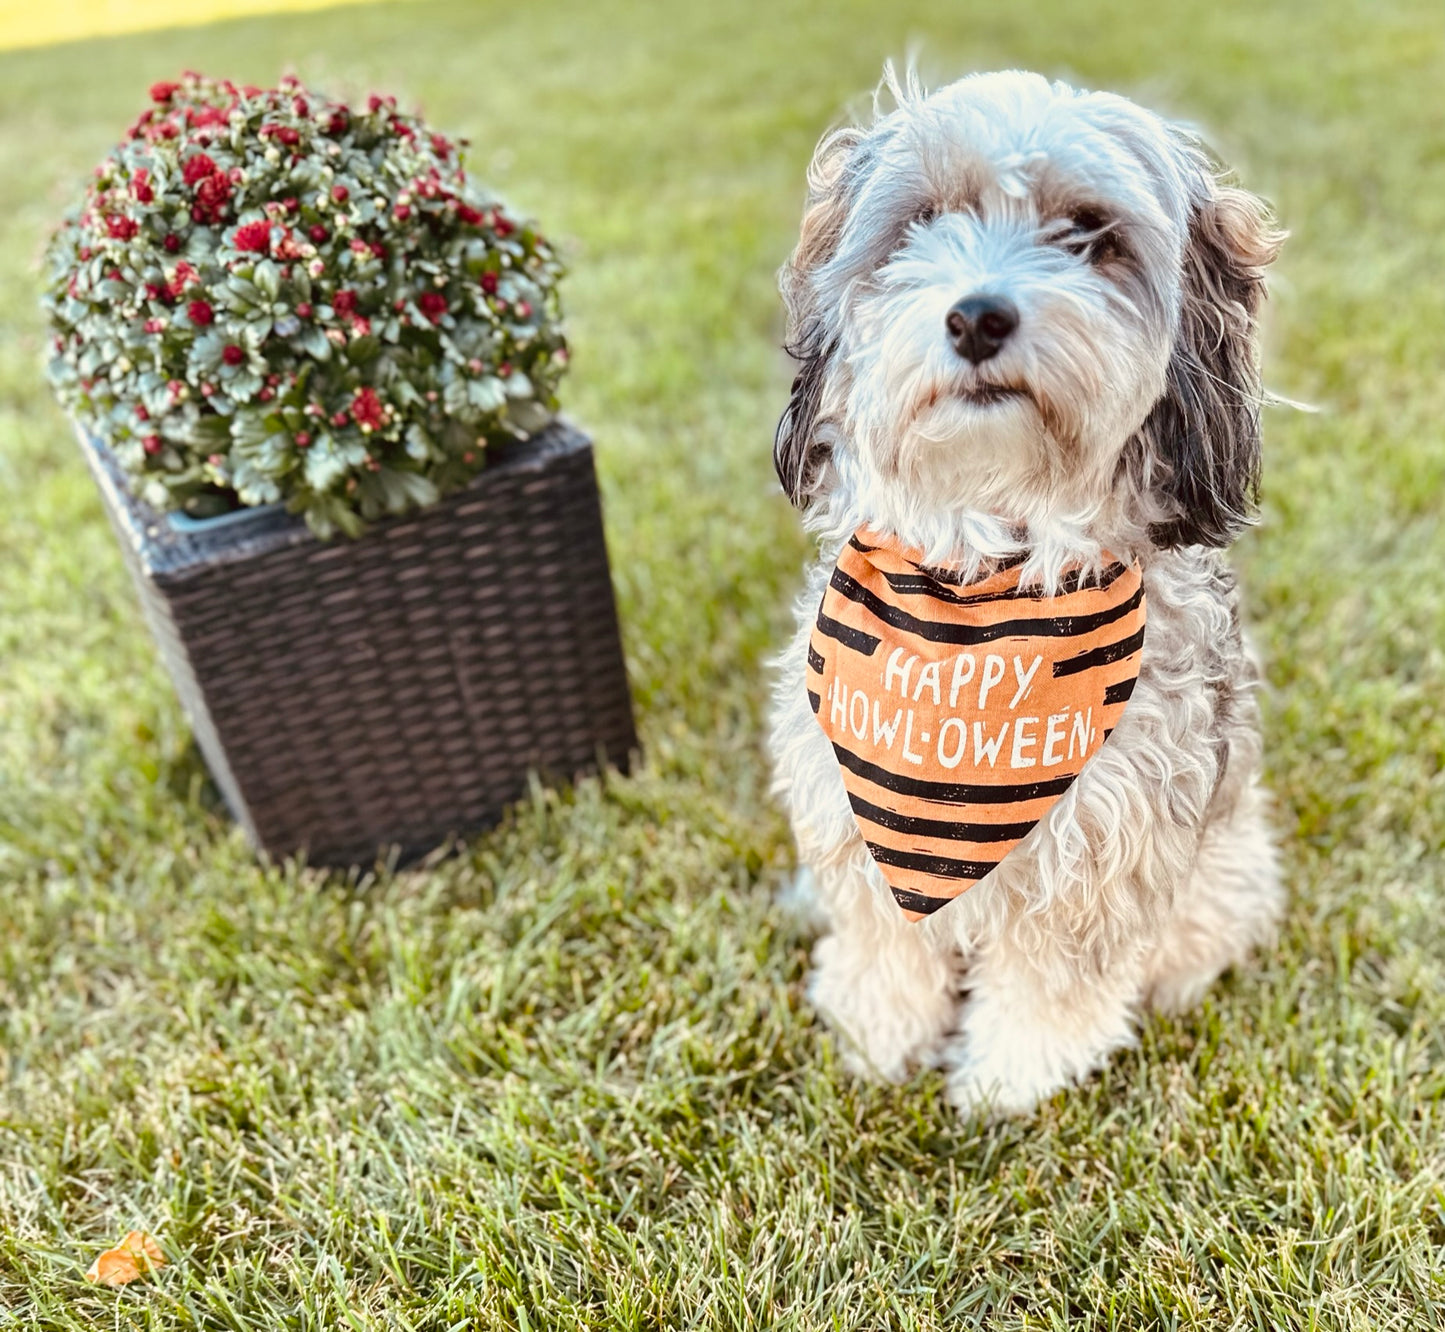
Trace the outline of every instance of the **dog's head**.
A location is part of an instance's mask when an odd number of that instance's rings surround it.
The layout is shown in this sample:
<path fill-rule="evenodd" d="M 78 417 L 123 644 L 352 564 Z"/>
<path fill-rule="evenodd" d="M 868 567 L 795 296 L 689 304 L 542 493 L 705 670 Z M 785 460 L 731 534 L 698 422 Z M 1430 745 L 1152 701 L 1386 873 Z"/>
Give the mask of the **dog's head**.
<path fill-rule="evenodd" d="M 839 129 L 820 142 L 809 172 L 810 194 L 799 243 L 780 279 L 789 315 L 789 349 L 801 366 L 776 437 L 775 459 L 784 490 L 801 506 L 842 481 L 896 512 L 986 511 L 1024 528 L 1057 513 L 1094 513 L 1122 494 L 1157 545 L 1226 545 L 1246 521 L 1259 467 L 1259 385 L 1254 333 L 1264 271 L 1281 242 L 1260 200 L 1221 183 L 1193 138 L 1119 96 L 1076 91 L 1029 73 L 974 75 L 932 93 L 885 76 L 896 105 L 868 126 Z"/>

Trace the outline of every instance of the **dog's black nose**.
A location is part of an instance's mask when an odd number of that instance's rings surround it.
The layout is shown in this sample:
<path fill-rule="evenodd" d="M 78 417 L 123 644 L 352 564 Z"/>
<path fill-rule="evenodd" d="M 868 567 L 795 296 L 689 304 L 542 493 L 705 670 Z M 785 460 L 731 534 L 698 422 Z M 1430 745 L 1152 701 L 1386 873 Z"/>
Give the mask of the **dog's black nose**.
<path fill-rule="evenodd" d="M 1018 326 L 1020 318 L 1017 308 L 1011 301 L 997 295 L 975 295 L 961 300 L 949 309 L 945 322 L 949 337 L 959 355 L 975 365 L 995 356 Z"/>

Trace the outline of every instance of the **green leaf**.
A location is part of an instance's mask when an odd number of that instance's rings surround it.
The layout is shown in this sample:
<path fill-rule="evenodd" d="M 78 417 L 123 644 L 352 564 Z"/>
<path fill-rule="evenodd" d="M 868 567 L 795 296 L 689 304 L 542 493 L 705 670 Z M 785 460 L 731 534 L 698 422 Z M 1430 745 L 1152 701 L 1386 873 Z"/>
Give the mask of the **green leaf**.
<path fill-rule="evenodd" d="M 259 444 L 270 432 L 264 419 L 248 414 L 235 420 L 231 430 L 231 438 L 239 445 L 243 446 Z"/>
<path fill-rule="evenodd" d="M 189 443 L 206 453 L 214 452 L 220 446 L 229 444 L 231 437 L 231 422 L 223 416 L 197 413 L 194 417 L 183 423 L 181 429 L 175 437 L 181 442 Z"/>
<path fill-rule="evenodd" d="M 467 389 L 467 401 L 478 410 L 484 412 L 495 410 L 506 401 L 507 391 L 502 380 L 492 375 L 469 382 Z"/>
<path fill-rule="evenodd" d="M 303 470 L 307 484 L 317 491 L 325 491 L 347 474 L 348 466 L 336 445 L 334 438 L 324 433 L 306 450 Z"/>
<path fill-rule="evenodd" d="M 380 348 L 380 340 L 374 335 L 369 334 L 352 340 L 346 347 L 346 355 L 352 364 L 362 364 L 376 356 Z"/>
<path fill-rule="evenodd" d="M 391 478 L 394 484 L 400 488 L 412 506 L 423 507 L 434 503 L 441 497 L 438 488 L 429 478 L 416 472 L 383 470 L 381 476 Z"/>
<path fill-rule="evenodd" d="M 298 347 L 308 355 L 321 362 L 325 362 L 331 360 L 332 350 L 330 342 L 321 328 L 311 325 L 304 328 L 293 340 Z"/>
<path fill-rule="evenodd" d="M 278 297 L 280 290 L 280 269 L 271 259 L 263 259 L 256 267 L 253 279 L 255 286 L 267 301 L 274 302 Z"/>

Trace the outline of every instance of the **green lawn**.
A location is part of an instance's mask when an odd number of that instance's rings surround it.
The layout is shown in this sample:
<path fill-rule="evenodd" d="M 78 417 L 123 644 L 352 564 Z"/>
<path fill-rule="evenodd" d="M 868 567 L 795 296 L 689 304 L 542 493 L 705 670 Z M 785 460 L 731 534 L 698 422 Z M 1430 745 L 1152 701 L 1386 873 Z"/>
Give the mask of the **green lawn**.
<path fill-rule="evenodd" d="M 1421 1329 L 1445 1324 L 1445 500 L 1445 35 L 1438 0 L 1290 0 L 1280 3 L 1011 0 L 657 5 L 596 0 L 527 5 L 487 2 L 329 11 L 0 56 L 0 840 L 0 1328 L 1202 1328 Z M 1270 382 L 1323 410 L 1269 415 L 1264 523 L 1236 551 L 1269 673 L 1268 750 L 1293 900 L 1278 949 L 1183 1020 L 1149 1020 L 1139 1050 L 1029 1119 L 995 1126 L 955 1120 L 932 1073 L 896 1089 L 851 1083 L 801 997 L 808 942 L 772 903 L 791 852 L 767 795 L 761 717 L 768 657 L 781 640 L 805 545 L 771 478 L 769 438 L 788 383 L 771 274 L 795 236 L 804 164 L 817 133 L 915 39 L 935 72 L 1017 62 L 1123 90 L 1202 123 L 1293 230 L 1271 303 Z M 575 362 L 568 407 L 595 430 L 646 765 L 636 777 L 537 797 L 460 859 L 347 882 L 257 865 L 217 804 L 142 624 L 91 484 L 42 382 L 33 265 L 45 228 L 157 79 L 188 65 L 262 82 L 291 65 L 324 88 L 389 88 L 475 141 L 472 166 L 567 239 Z M 172 1264 L 151 1282 L 99 1292 L 80 1276 L 96 1252 L 135 1225 L 158 1233 Z"/>

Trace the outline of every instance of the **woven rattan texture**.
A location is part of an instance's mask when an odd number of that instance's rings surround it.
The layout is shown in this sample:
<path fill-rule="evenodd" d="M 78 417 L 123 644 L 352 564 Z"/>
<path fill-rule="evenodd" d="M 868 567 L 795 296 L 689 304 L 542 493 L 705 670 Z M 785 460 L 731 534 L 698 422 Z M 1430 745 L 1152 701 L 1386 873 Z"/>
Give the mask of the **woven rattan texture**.
<path fill-rule="evenodd" d="M 142 597 L 145 612 L 205 757 L 228 803 L 255 843 L 278 856 L 305 848 L 313 864 L 365 864 L 390 845 L 411 856 L 491 823 L 526 789 L 529 771 L 561 779 L 595 769 L 600 758 L 625 767 L 636 743 L 589 440 L 569 425 L 559 425 L 501 455 L 470 487 L 413 517 L 376 524 L 362 539 L 317 542 L 299 521 L 273 511 L 214 534 L 179 534 L 126 490 L 106 453 L 83 441 Z"/>

